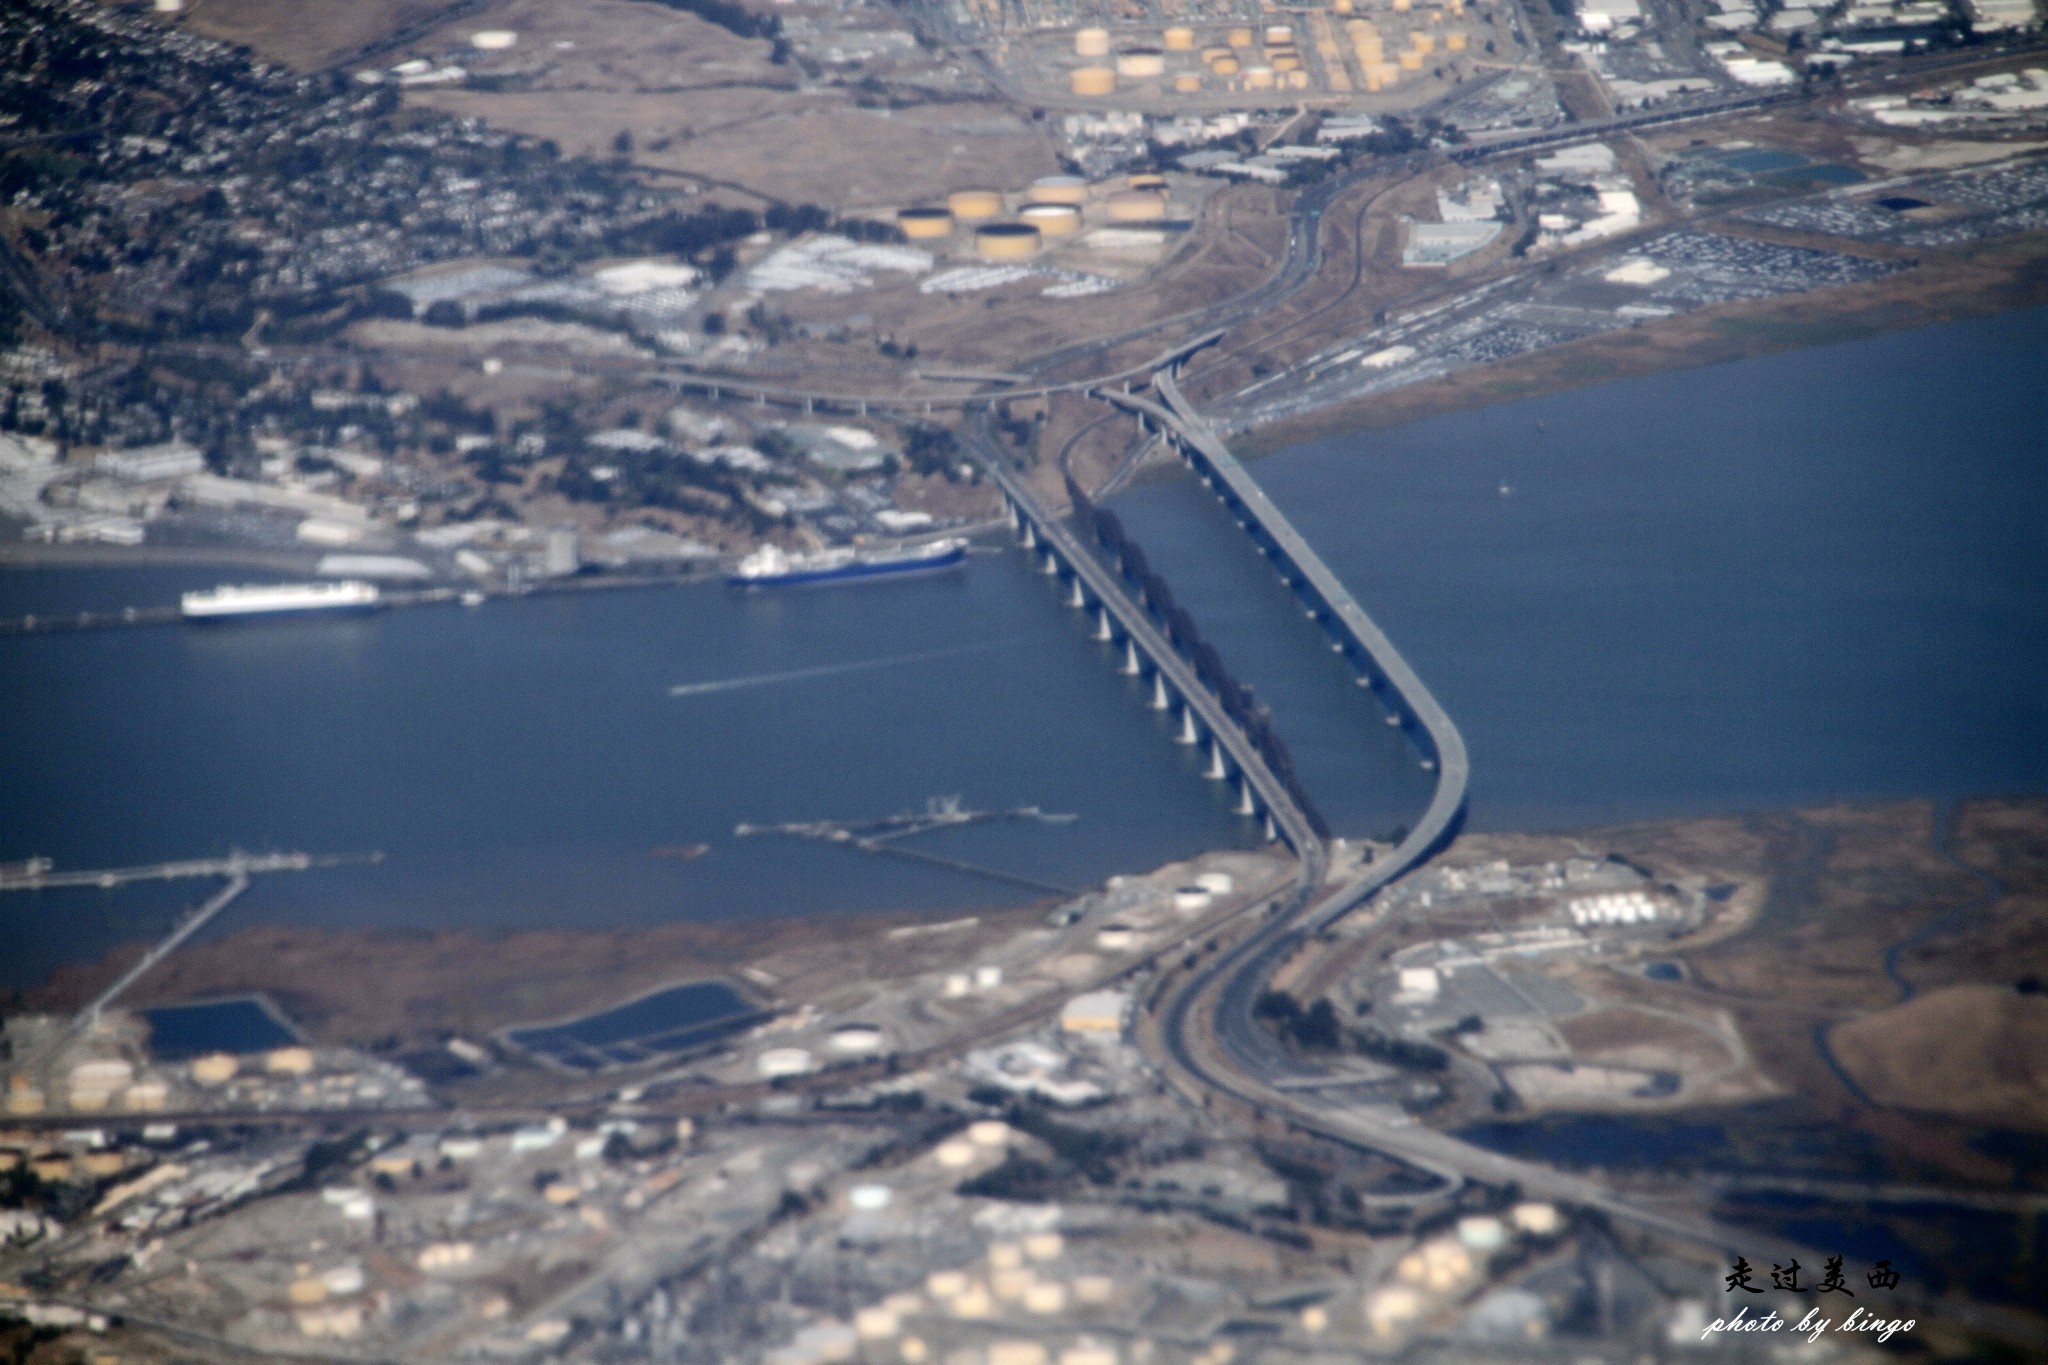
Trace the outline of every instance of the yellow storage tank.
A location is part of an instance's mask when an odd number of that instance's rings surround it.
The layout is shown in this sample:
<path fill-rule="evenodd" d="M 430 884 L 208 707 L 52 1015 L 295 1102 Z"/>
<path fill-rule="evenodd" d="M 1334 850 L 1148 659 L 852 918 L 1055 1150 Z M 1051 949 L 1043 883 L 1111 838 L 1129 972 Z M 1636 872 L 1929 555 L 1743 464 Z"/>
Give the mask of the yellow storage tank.
<path fill-rule="evenodd" d="M 935 207 L 915 207 L 899 210 L 896 216 L 898 226 L 909 239 L 933 239 L 950 235 L 955 225 L 954 216 L 949 210 Z"/>
<path fill-rule="evenodd" d="M 1233 57 L 1222 57 L 1211 62 L 1210 66 L 1213 73 L 1222 76 L 1229 76 L 1237 74 L 1241 69 L 1239 61 Z"/>
<path fill-rule="evenodd" d="M 1081 223 L 1080 209 L 1074 203 L 1028 203 L 1020 210 L 1019 217 L 1023 222 L 1037 229 L 1043 237 L 1070 235 L 1078 231 Z"/>
<path fill-rule="evenodd" d="M 1110 36 L 1106 29 L 1099 27 L 1086 27 L 1077 31 L 1074 37 L 1074 45 L 1076 54 L 1083 57 L 1100 57 L 1108 55 L 1110 48 Z"/>
<path fill-rule="evenodd" d="M 1422 54 L 1414 51 L 1400 53 L 1399 62 L 1400 68 L 1405 71 L 1419 71 L 1422 66 Z"/>
<path fill-rule="evenodd" d="M 1078 68 L 1070 73 L 1070 88 L 1074 94 L 1084 96 L 1104 96 L 1114 93 L 1116 89 L 1116 74 L 1111 68 L 1091 66 Z"/>
<path fill-rule="evenodd" d="M 1132 48 L 1118 54 L 1115 60 L 1115 70 L 1118 77 L 1149 78 L 1163 75 L 1165 70 L 1165 56 L 1160 50 L 1149 48 Z"/>
<path fill-rule="evenodd" d="M 947 198 L 948 207 L 955 218 L 962 222 L 975 222 L 996 218 L 1003 210 L 1002 196 L 994 190 L 969 189 L 951 192 Z"/>
<path fill-rule="evenodd" d="M 1460 32 L 1454 32 L 1446 35 L 1446 47 L 1449 52 L 1461 52 L 1466 50 L 1468 41 L 1467 34 Z"/>
<path fill-rule="evenodd" d="M 1259 65 L 1245 69 L 1245 87 L 1252 90 L 1271 89 L 1274 85 L 1274 72 L 1271 66 Z"/>
<path fill-rule="evenodd" d="M 1236 49 L 1247 49 L 1253 46 L 1253 32 L 1248 26 L 1230 29 L 1227 39 L 1228 45 Z"/>
<path fill-rule="evenodd" d="M 1057 175 L 1038 178 L 1031 183 L 1028 194 L 1029 202 L 1043 204 L 1068 204 L 1077 205 L 1085 202 L 1088 194 L 1088 182 L 1080 176 Z"/>
<path fill-rule="evenodd" d="M 1163 48 L 1168 51 L 1189 51 L 1194 49 L 1194 32 L 1191 28 L 1183 26 L 1172 26 L 1165 29 L 1163 36 Z"/>
<path fill-rule="evenodd" d="M 988 259 L 1011 260 L 1032 257 L 1038 253 L 1041 243 L 1040 228 L 1024 222 L 1005 222 L 984 225 L 976 230 L 975 239 L 977 254 Z"/>
<path fill-rule="evenodd" d="M 1111 221 L 1123 223 L 1163 221 L 1166 216 L 1168 201 L 1165 194 L 1152 189 L 1131 189 L 1115 192 L 1107 200 L 1107 213 Z"/>
<path fill-rule="evenodd" d="M 1185 73 L 1174 76 L 1173 87 L 1176 93 L 1183 94 L 1192 94 L 1199 93 L 1202 88 L 1202 82 L 1199 75 L 1191 73 Z"/>

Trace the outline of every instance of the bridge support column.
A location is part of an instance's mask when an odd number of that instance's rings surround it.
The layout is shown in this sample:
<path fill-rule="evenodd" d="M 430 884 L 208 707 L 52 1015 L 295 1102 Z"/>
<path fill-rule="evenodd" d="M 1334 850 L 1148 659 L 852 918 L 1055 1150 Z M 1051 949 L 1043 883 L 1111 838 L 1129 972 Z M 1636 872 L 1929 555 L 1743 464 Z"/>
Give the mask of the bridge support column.
<path fill-rule="evenodd" d="M 1171 702 L 1164 679 L 1163 674 L 1155 671 L 1153 693 L 1150 705 L 1152 710 L 1161 711 L 1170 709 Z"/>
<path fill-rule="evenodd" d="M 1058 561 L 1054 552 L 1048 548 L 1045 552 L 1042 572 L 1048 576 L 1056 576 L 1059 572 Z"/>
<path fill-rule="evenodd" d="M 1249 817 L 1258 814 L 1249 779 L 1240 774 L 1237 782 L 1238 800 L 1235 813 L 1240 816 Z"/>
<path fill-rule="evenodd" d="M 1276 825 L 1270 813 L 1265 816 L 1264 827 L 1264 834 L 1266 842 L 1270 843 L 1278 841 L 1279 836 Z"/>
<path fill-rule="evenodd" d="M 1068 604 L 1071 608 L 1079 610 L 1085 608 L 1085 599 L 1080 579 L 1077 575 L 1071 582 L 1071 589 Z"/>
<path fill-rule="evenodd" d="M 1178 742 L 1183 745 L 1196 745 L 1200 739 L 1195 722 L 1193 708 L 1184 703 L 1181 709 L 1181 727 L 1178 737 Z"/>
<path fill-rule="evenodd" d="M 1138 652 L 1134 642 L 1128 637 L 1125 642 L 1125 658 L 1122 671 L 1125 676 L 1137 676 L 1142 671 Z"/>
<path fill-rule="evenodd" d="M 1210 765 L 1204 776 L 1210 780 L 1224 781 L 1228 775 L 1220 742 L 1212 736 L 1209 745 Z"/>
<path fill-rule="evenodd" d="M 1109 642 L 1113 637 L 1110 622 L 1110 617 L 1106 608 L 1098 605 L 1096 613 L 1097 624 L 1094 639 L 1103 642 Z"/>
<path fill-rule="evenodd" d="M 1023 518 L 1020 513 L 1021 529 L 1021 543 L 1025 549 L 1030 550 L 1036 547 L 1037 541 L 1034 529 L 1028 518 Z"/>

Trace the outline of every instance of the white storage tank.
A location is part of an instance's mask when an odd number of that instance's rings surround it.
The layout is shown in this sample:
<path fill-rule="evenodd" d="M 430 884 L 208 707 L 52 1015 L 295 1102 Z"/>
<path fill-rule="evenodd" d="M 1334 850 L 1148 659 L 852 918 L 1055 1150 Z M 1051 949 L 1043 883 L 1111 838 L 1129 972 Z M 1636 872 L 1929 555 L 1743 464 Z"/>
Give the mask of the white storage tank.
<path fill-rule="evenodd" d="M 814 1069 L 814 1060 L 809 1050 L 793 1047 L 767 1049 L 757 1059 L 757 1070 L 762 1077 L 775 1078 L 806 1074 Z"/>

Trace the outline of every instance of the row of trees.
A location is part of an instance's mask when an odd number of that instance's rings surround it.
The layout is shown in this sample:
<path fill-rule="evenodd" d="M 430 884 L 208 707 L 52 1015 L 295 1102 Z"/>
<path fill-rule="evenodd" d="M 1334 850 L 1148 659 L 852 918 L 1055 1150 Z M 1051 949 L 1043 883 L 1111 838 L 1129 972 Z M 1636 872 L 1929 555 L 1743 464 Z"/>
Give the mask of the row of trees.
<path fill-rule="evenodd" d="M 1257 699 L 1252 689 L 1231 676 L 1218 651 L 1204 639 L 1191 615 L 1176 603 L 1172 591 L 1110 509 L 1097 508 L 1069 475 L 1065 482 L 1077 525 L 1113 555 L 1121 574 L 1138 588 L 1142 601 L 1175 646 L 1257 750 L 1271 772 L 1280 781 L 1320 838 L 1329 838 L 1327 823 L 1299 781 L 1288 747 L 1273 726 L 1270 709 Z"/>

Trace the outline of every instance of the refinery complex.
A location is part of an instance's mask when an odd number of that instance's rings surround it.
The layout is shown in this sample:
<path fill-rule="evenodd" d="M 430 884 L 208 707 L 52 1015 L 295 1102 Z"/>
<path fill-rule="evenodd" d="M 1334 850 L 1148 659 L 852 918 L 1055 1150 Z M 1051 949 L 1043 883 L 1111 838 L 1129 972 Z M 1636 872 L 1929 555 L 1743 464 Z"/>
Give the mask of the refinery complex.
<path fill-rule="evenodd" d="M 2048 302 L 2048 24 L 2037 0 L 1144 0 L 464 0 L 461 4 L 22 0 L 0 8 L 0 675 L 36 680 L 0 701 L 11 760 L 0 830 L 0 1358 L 22 1365 L 496 1361 L 582 1365 L 1615 1365 L 2048 1359 L 2041 1295 L 2044 805 L 2034 797 L 1851 801 L 1801 772 L 1802 810 L 1748 811 L 1734 749 L 1774 774 L 1830 749 L 1876 765 L 1905 740 L 1763 706 L 1803 654 L 1851 639 L 1757 548 L 1770 511 L 1862 512 L 1867 494 L 1806 456 L 1885 435 L 1894 410 L 1837 368 L 1847 419 L 1729 402 L 1785 469 L 1687 454 L 1677 400 L 1573 431 L 1552 394 L 1689 367 L 1779 381 L 1772 353 Z M 1715 673 L 1739 706 L 1679 700 L 1718 766 L 1661 806 L 1630 784 L 1688 752 L 1668 734 L 1609 736 L 1614 713 Z M 1925 424 L 1923 536 L 1984 566 L 2033 562 L 1944 502 L 1999 486 Z M 1970 681 L 1926 629 L 1865 692 L 1815 687 L 1830 714 L 1916 675 Z M 1665 593 L 1687 553 L 1704 595 L 1739 592 L 1736 660 Z M 1632 554 L 1668 556 L 1603 593 L 1583 648 L 1542 604 L 1568 592 Z M 2037 593 L 1956 589 L 1955 621 L 2027 637 Z M 1683 464 L 1700 543 L 1668 544 L 1639 487 Z M 1533 620 L 1573 681 L 1545 701 L 1536 659 L 1475 663 Z M 1947 701 L 1912 720 L 1942 743 L 2025 749 Z M 1253 457 L 1341 432 L 1343 482 Z M 1858 609 L 1919 621 L 1906 577 L 1853 584 Z M 1912 371 L 1976 394 L 1946 332 Z M 1984 403 L 1983 451 L 2004 442 L 2033 389 Z M 1430 564 L 1455 522 L 1499 561 Z M 1400 443 L 1388 428 L 1481 407 L 1480 421 Z"/>

